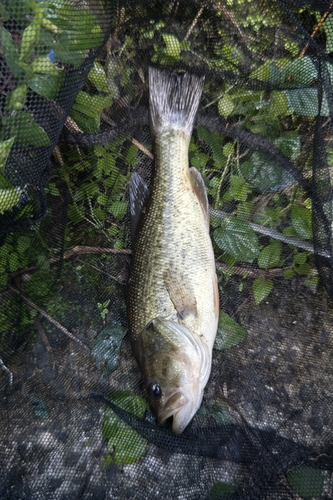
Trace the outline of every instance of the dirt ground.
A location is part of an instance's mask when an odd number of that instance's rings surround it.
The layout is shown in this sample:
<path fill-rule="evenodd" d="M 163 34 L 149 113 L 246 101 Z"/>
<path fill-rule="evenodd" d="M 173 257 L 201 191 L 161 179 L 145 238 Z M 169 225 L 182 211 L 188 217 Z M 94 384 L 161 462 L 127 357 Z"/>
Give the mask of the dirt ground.
<path fill-rule="evenodd" d="M 182 438 L 173 438 L 168 427 L 159 430 L 151 417 L 145 420 L 139 433 L 150 441 L 143 456 L 131 465 L 104 464 L 110 450 L 101 432 L 107 405 L 90 397 L 92 391 L 108 396 L 116 390 L 128 390 L 144 398 L 144 392 L 127 336 L 122 343 L 117 370 L 105 377 L 92 356 L 46 321 L 42 320 L 48 342 L 38 333 L 34 332 L 22 351 L 6 363 L 13 374 L 13 385 L 9 387 L 6 373 L 0 372 L 1 391 L 0 448 L 0 499 L 68 500 L 79 499 L 146 499 L 165 498 L 190 499 L 209 498 L 209 492 L 215 483 L 251 484 L 255 475 L 263 488 L 272 480 L 278 482 L 277 490 L 261 498 L 299 498 L 288 485 L 284 473 L 296 464 L 309 460 L 318 465 L 317 458 L 331 448 L 333 423 L 333 371 L 332 308 L 324 293 L 317 293 L 304 286 L 299 278 L 291 281 L 276 280 L 272 294 L 257 307 L 250 295 L 236 293 L 234 306 L 229 294 L 238 289 L 237 280 L 229 282 L 230 292 L 222 295 L 222 306 L 248 331 L 248 337 L 238 345 L 223 351 L 214 350 L 212 373 L 205 392 L 203 407 L 208 410 L 208 419 L 197 416 Z M 92 326 L 93 308 L 88 305 L 79 320 L 68 321 L 66 326 L 91 348 L 98 333 Z M 228 415 L 224 429 L 229 428 L 222 444 L 220 423 L 214 414 L 209 415 L 212 402 L 225 409 Z M 314 498 L 333 498 L 332 472 L 321 466 L 324 484 L 321 495 Z M 107 323 L 117 317 L 117 308 L 124 309 L 121 297 L 108 314 Z M 71 299 L 64 292 L 70 311 Z M 266 465 L 268 472 L 257 472 Z M 275 496 L 281 488 L 284 496 Z"/>

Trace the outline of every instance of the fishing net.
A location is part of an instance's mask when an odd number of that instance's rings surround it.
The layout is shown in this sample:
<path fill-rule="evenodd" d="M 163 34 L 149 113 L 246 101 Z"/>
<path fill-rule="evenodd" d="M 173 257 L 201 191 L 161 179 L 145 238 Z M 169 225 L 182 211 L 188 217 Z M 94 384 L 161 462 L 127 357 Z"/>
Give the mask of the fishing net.
<path fill-rule="evenodd" d="M 333 4 L 326 0 L 227 1 L 77 0 L 2 0 L 0 4 L 0 238 L 0 437 L 0 499 L 8 499 L 266 499 L 333 499 L 333 447 L 332 262 L 333 74 Z M 128 183 L 134 171 L 150 184 L 154 155 L 149 128 L 148 101 L 148 66 L 205 76 L 205 85 L 190 146 L 190 164 L 202 172 L 211 209 L 211 231 L 219 283 L 220 313 L 211 374 L 200 409 L 180 437 L 172 434 L 170 421 L 157 426 L 128 339 L 125 299 L 131 253 Z"/>

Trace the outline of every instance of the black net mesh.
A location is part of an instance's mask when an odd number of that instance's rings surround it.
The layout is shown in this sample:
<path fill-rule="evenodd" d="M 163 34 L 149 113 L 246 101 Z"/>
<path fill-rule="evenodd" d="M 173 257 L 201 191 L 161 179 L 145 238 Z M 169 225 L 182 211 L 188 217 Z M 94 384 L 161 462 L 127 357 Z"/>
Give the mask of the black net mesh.
<path fill-rule="evenodd" d="M 0 301 L 0 437 L 0 499 L 8 499 L 273 499 L 333 499 L 332 405 L 333 401 L 332 311 L 333 285 L 332 211 L 333 117 L 333 3 L 325 0 L 230 1 L 77 0 L 1 0 L 0 5 Z M 220 298 L 220 316 L 210 376 L 199 411 L 180 437 L 172 434 L 170 421 L 157 426 L 131 347 L 127 332 L 126 297 L 131 251 L 128 184 L 134 171 L 150 186 L 154 153 L 149 129 L 148 66 L 205 76 L 205 85 L 190 146 L 190 164 L 201 172 L 207 189 Z"/>

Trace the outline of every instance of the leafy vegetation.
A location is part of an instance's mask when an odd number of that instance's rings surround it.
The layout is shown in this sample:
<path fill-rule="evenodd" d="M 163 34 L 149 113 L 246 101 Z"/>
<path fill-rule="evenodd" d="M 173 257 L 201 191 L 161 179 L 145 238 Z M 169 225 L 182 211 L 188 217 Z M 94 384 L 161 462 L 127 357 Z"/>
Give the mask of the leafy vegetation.
<path fill-rule="evenodd" d="M 130 116 L 146 104 L 147 89 L 146 70 L 149 63 L 171 67 L 179 65 L 207 69 L 213 77 L 207 78 L 200 111 L 225 123 L 225 133 L 202 126 L 195 127 L 190 146 L 190 164 L 198 169 L 204 178 L 211 208 L 211 233 L 216 258 L 222 304 L 228 292 L 231 279 L 241 290 L 250 291 L 254 305 L 259 305 L 269 297 L 276 279 L 302 278 L 306 285 L 316 286 L 318 281 L 312 252 L 289 242 L 288 237 L 311 244 L 313 240 L 311 195 L 269 150 L 274 148 L 310 182 L 313 155 L 308 131 L 313 130 L 316 114 L 328 117 L 330 96 L 324 93 L 321 109 L 318 104 L 319 67 L 310 52 L 300 55 L 305 46 L 294 37 L 289 37 L 280 14 L 270 10 L 264 18 L 259 17 L 256 3 L 243 0 L 228 0 L 213 7 L 225 25 L 211 37 L 209 16 L 186 11 L 169 22 L 148 15 L 130 31 L 127 24 L 129 16 L 142 14 L 121 9 L 114 22 L 113 34 L 93 65 L 73 104 L 62 138 L 53 154 L 53 172 L 46 189 L 49 211 L 47 217 L 26 232 L 10 233 L 0 243 L 0 291 L 3 295 L 0 311 L 0 341 L 13 331 L 30 332 L 38 314 L 36 309 L 16 300 L 9 286 L 19 287 L 25 297 L 64 324 L 78 325 L 87 315 L 96 335 L 91 349 L 98 372 L 106 379 L 118 366 L 120 347 L 126 331 L 121 321 L 125 306 L 119 290 L 126 281 L 126 266 L 114 255 L 88 253 L 83 260 L 78 252 L 75 264 L 68 263 L 73 248 L 77 246 L 123 251 L 129 248 L 128 182 L 132 171 L 137 168 L 149 181 L 152 149 L 145 121 L 134 138 L 130 127 L 108 139 L 102 136 L 123 121 L 130 124 Z M 69 1 L 21 0 L 19 9 L 12 0 L 3 0 L 0 4 L 0 57 L 7 72 L 0 102 L 1 114 L 0 143 L 0 217 L 20 219 L 31 215 L 31 185 L 16 183 L 6 165 L 16 148 L 26 148 L 27 154 L 50 146 L 49 130 L 43 128 L 33 112 L 33 103 L 56 102 L 71 72 L 83 65 L 91 50 L 101 45 L 104 37 L 99 17 L 88 9 L 75 8 Z M 101 432 L 109 447 L 103 464 L 130 465 L 142 459 L 149 443 L 108 408 Z M 305 499 L 322 494 L 323 478 L 320 471 L 302 464 L 288 472 L 287 479 L 296 494 Z M 246 330 L 235 321 L 238 312 L 229 308 L 220 314 L 214 350 L 232 349 L 247 338 Z M 110 398 L 113 403 L 140 419 L 149 411 L 147 402 L 129 391 L 118 391 Z M 199 425 L 229 425 L 228 411 L 213 400 L 201 407 L 196 417 Z M 264 141 L 262 148 L 227 133 L 231 124 Z M 209 498 L 231 498 L 236 486 L 218 482 L 209 493 Z M 328 54 L 333 49 L 332 14 L 321 28 L 324 39 L 323 48 Z M 42 400 L 32 397 L 31 404 L 36 418 L 47 419 L 50 411 Z M 319 15 L 304 8 L 302 14 L 315 25 Z M 59 292 L 59 270 L 65 278 L 66 286 Z M 324 70 L 333 78 L 332 65 L 324 62 Z M 328 166 L 333 166 L 333 149 L 328 149 Z M 236 45 L 230 34 L 231 30 L 240 38 Z M 116 320 L 112 314 L 116 304 L 120 312 Z M 89 134 L 96 134 L 97 140 L 89 142 Z M 85 143 L 71 137 L 86 138 Z"/>
<path fill-rule="evenodd" d="M 272 9 L 264 19 L 258 17 L 256 6 L 243 0 L 229 0 L 225 6 L 214 7 L 216 15 L 226 19 L 232 13 L 240 38 L 237 48 L 229 43 L 227 31 L 216 30 L 221 42 L 211 40 L 204 14 L 193 21 L 192 31 L 184 31 L 185 23 L 172 25 L 156 17 L 147 19 L 111 49 L 109 45 L 95 62 L 82 89 L 78 92 L 70 114 L 70 130 L 82 133 L 97 133 L 114 122 L 113 116 L 122 101 L 137 106 L 146 91 L 143 69 L 137 62 L 137 50 L 140 46 L 149 54 L 151 62 L 168 66 L 180 63 L 207 66 L 228 76 L 219 87 L 207 80 L 202 105 L 240 127 L 268 140 L 292 163 L 306 175 L 310 174 L 312 152 L 304 144 L 304 129 L 312 126 L 318 110 L 317 91 L 318 67 L 310 55 L 300 55 L 302 45 L 279 31 L 279 15 Z M 253 302 L 260 304 L 270 293 L 274 285 L 270 270 L 281 269 L 281 276 L 288 280 L 297 275 L 305 277 L 305 282 L 312 286 L 316 283 L 313 255 L 309 252 L 260 234 L 252 228 L 254 224 L 280 231 L 284 235 L 312 242 L 311 199 L 289 172 L 263 150 L 249 148 L 236 138 L 202 127 L 196 127 L 190 146 L 190 161 L 204 176 L 211 206 L 230 215 L 223 218 L 212 214 L 212 234 L 217 261 L 226 265 L 220 273 L 224 285 L 236 273 L 243 279 L 252 279 Z M 66 79 L 68 70 L 79 66 L 93 49 L 103 42 L 103 32 L 98 16 L 87 8 L 75 9 L 67 1 L 55 2 L 24 0 L 18 9 L 13 2 L 2 1 L 0 34 L 2 54 L 12 84 L 6 88 L 2 108 L 2 125 L 0 133 L 0 214 L 27 215 L 27 188 L 12 184 L 6 170 L 6 162 L 14 145 L 42 147 L 50 144 L 48 134 L 36 121 L 29 103 L 38 97 L 55 100 Z M 90 146 L 59 145 L 56 157 L 57 166 L 46 190 L 51 211 L 64 202 L 64 183 L 69 194 L 65 245 L 99 243 L 119 250 L 128 247 L 127 217 L 128 213 L 127 188 L 131 171 L 142 165 L 150 144 L 144 141 L 140 150 L 129 134 L 123 133 L 113 140 Z M 45 305 L 53 295 L 53 280 L 46 294 L 46 279 L 40 293 L 34 293 L 34 283 L 38 284 L 38 273 L 50 272 L 49 260 L 57 252 L 37 228 L 34 233 L 14 234 L 7 237 L 1 249 L 0 284 L 5 288 L 13 273 L 37 266 L 27 288 L 41 305 Z M 274 29 L 278 35 L 283 57 L 271 57 Z M 323 24 L 327 52 L 332 44 L 330 29 Z M 97 304 L 103 323 L 107 314 L 102 298 Z M 325 94 L 320 114 L 328 115 L 328 102 Z M 116 24 L 121 39 L 123 18 L 119 15 Z M 204 34 L 208 37 L 205 49 L 198 43 Z M 247 277 L 252 268 L 258 268 L 257 278 Z M 331 66 L 326 62 L 327 73 L 333 76 Z M 229 333 L 233 336 L 233 326 L 227 322 Z M 35 234 L 39 235 L 39 247 L 35 246 Z M 190 12 L 184 12 L 185 20 L 191 17 Z M 264 54 L 258 65 L 258 53 Z"/>
<path fill-rule="evenodd" d="M 101 369 L 103 376 L 107 376 L 117 368 L 121 343 L 127 331 L 119 325 L 107 325 L 99 334 L 96 339 L 93 350 L 93 354 L 98 368 Z M 101 310 L 100 306 L 99 308 L 105 320 L 105 307 Z"/>
<path fill-rule="evenodd" d="M 65 253 L 77 245 L 122 250 L 129 248 L 127 189 L 131 172 L 138 168 L 149 181 L 151 174 L 151 141 L 144 132 L 148 124 L 144 123 L 135 138 L 129 129 L 107 140 L 103 135 L 122 121 L 130 123 L 132 115 L 147 103 L 146 64 L 201 68 L 213 77 L 207 78 L 200 112 L 222 119 L 226 133 L 201 126 L 196 127 L 190 145 L 190 163 L 202 173 L 212 209 L 211 230 L 217 264 L 222 299 L 231 277 L 242 287 L 249 282 L 254 303 L 258 305 L 268 297 L 274 287 L 274 280 L 303 277 L 304 283 L 313 286 L 317 283 L 313 254 L 288 242 L 287 237 L 312 243 L 312 201 L 308 192 L 269 150 L 275 150 L 306 179 L 311 179 L 312 151 L 308 138 L 317 114 L 327 117 L 330 97 L 324 93 L 321 110 L 318 105 L 319 68 L 310 52 L 301 55 L 303 41 L 289 36 L 281 15 L 272 8 L 263 19 L 259 16 L 256 3 L 243 0 L 228 0 L 211 7 L 224 26 L 213 27 L 204 8 L 199 15 L 186 9 L 169 22 L 170 12 L 142 16 L 142 10 L 130 12 L 125 8 L 115 13 L 113 34 L 93 65 L 83 86 L 78 91 L 64 130 L 64 135 L 53 154 L 53 171 L 46 190 L 50 215 L 27 232 L 8 234 L 0 246 L 0 287 L 3 291 L 18 278 L 25 296 L 60 320 L 65 318 L 68 304 L 58 294 L 58 256 L 64 257 L 63 269 L 74 296 L 91 295 L 94 326 L 99 333 L 92 348 L 96 364 L 105 378 L 117 367 L 120 345 L 126 330 L 111 320 L 109 312 L 119 291 L 115 282 L 126 282 L 117 275 L 101 279 L 102 270 L 120 269 L 116 256 L 91 255 L 83 262 L 68 266 Z M 0 34 L 1 58 L 7 72 L 1 100 L 0 159 L 0 216 L 18 219 L 29 216 L 29 186 L 16 184 L 5 166 L 16 147 L 34 151 L 51 146 L 49 134 L 38 122 L 31 103 L 56 102 L 72 71 L 84 64 L 91 50 L 102 44 L 104 33 L 98 16 L 87 8 L 75 8 L 70 1 L 21 0 L 18 8 L 12 0 L 0 2 Z M 147 442 L 127 426 L 110 409 L 103 424 L 103 437 L 109 441 L 106 463 L 129 464 L 141 459 L 146 450 Z M 36 309 L 17 304 L 13 296 L 6 293 L 0 313 L 0 336 L 10 331 L 15 325 L 23 332 L 30 330 L 37 315 Z M 246 331 L 225 312 L 221 311 L 215 349 L 231 348 L 246 338 Z M 125 392 L 115 394 L 111 401 L 141 418 L 148 407 L 141 398 Z M 261 148 L 227 134 L 229 124 L 250 133 L 266 146 Z M 330 15 L 322 30 L 325 38 L 324 51 L 332 52 L 333 40 Z M 66 224 L 61 243 L 52 231 L 53 222 L 58 214 Z M 211 498 L 221 498 L 233 489 L 221 482 L 211 493 Z M 67 296 L 74 318 L 81 318 L 85 304 L 73 304 Z M 318 14 L 304 8 L 302 13 L 315 26 Z M 209 408 L 220 424 L 225 417 L 221 408 Z M 132 14 L 143 20 L 128 30 L 128 19 Z M 38 402 L 32 402 L 41 417 L 48 411 Z M 333 78 L 332 66 L 325 62 L 324 70 Z M 298 484 L 291 473 L 289 481 L 297 492 Z M 332 149 L 327 159 L 330 167 L 333 163 Z M 88 140 L 90 134 L 96 134 L 95 142 Z M 238 44 L 229 33 L 238 34 Z M 275 239 L 273 231 L 280 233 L 281 239 Z M 71 135 L 87 141 L 72 140 Z"/>
<path fill-rule="evenodd" d="M 238 344 L 238 343 L 246 338 L 247 334 L 246 330 L 237 323 L 227 314 L 222 311 L 220 311 L 217 333 L 214 346 L 215 349 L 220 350 L 226 349 Z"/>
<path fill-rule="evenodd" d="M 288 471 L 287 476 L 288 481 L 290 485 L 293 489 L 301 498 L 305 500 L 309 500 L 313 498 L 318 497 L 322 492 L 324 484 L 324 480 L 323 475 L 321 471 L 310 466 L 302 464 L 302 465 L 297 466 Z"/>
<path fill-rule="evenodd" d="M 147 449 L 147 441 L 143 438 L 134 430 L 122 421 L 112 410 L 108 410 L 103 425 L 103 437 L 108 440 L 108 447 L 109 453 L 105 459 L 105 466 L 113 463 L 120 465 L 124 465 L 133 463 L 139 460 L 145 453 Z M 115 404 L 139 418 L 142 418 L 148 407 L 147 403 L 139 396 L 135 396 L 129 391 L 117 391 L 110 399 Z"/>

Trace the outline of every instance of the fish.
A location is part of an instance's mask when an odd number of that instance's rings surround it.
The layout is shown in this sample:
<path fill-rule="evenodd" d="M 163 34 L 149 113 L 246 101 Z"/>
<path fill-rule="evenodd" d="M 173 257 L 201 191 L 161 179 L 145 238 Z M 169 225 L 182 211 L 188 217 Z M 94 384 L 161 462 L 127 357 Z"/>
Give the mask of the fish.
<path fill-rule="evenodd" d="M 151 67 L 148 72 L 150 127 L 154 150 L 154 167 L 149 199 L 146 204 L 140 199 L 136 206 L 141 206 L 142 212 L 134 239 L 128 287 L 128 315 L 131 345 L 159 425 L 172 416 L 172 432 L 177 435 L 183 432 L 201 405 L 204 389 L 211 373 L 212 351 L 217 329 L 219 309 L 219 297 L 214 254 L 209 232 L 209 206 L 204 182 L 200 172 L 193 167 L 189 168 L 189 146 L 193 128 L 204 85 L 204 78 L 188 73 L 177 73 Z M 135 207 L 135 199 L 144 183 L 136 173 L 130 204 Z"/>

